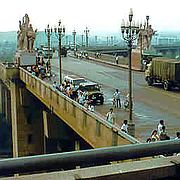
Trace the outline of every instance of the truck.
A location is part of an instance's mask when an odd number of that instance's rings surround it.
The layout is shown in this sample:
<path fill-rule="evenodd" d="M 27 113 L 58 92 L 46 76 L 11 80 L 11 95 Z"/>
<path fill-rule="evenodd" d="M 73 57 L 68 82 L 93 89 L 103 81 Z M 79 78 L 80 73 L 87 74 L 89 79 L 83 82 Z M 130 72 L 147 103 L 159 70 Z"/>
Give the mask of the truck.
<path fill-rule="evenodd" d="M 147 69 L 145 71 L 145 79 L 148 85 L 150 86 L 154 85 L 158 83 L 162 84 L 163 88 L 167 91 L 177 87 L 180 89 L 180 61 L 173 59 L 168 59 L 164 58 L 160 57 L 162 58 L 153 58 L 151 62 L 147 65 Z"/>

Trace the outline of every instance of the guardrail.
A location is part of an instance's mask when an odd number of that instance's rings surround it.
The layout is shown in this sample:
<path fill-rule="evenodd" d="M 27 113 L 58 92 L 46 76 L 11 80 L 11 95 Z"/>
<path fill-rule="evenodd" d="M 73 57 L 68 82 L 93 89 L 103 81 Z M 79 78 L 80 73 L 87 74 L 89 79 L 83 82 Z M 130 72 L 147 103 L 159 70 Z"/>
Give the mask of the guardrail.
<path fill-rule="evenodd" d="M 180 150 L 180 140 L 175 140 L 169 141 L 164 141 L 149 143 L 145 143 L 132 145 L 128 145 L 115 147 L 102 148 L 90 150 L 75 151 L 73 152 L 59 153 L 43 155 L 39 155 L 30 157 L 12 158 L 3 160 L 0 160 L 0 176 L 5 176 L 12 175 L 16 173 L 31 173 L 41 171 L 39 172 L 46 171 L 56 171 L 62 169 L 73 169 L 77 166 L 86 167 L 101 165 L 105 165 L 109 164 L 114 161 L 126 160 L 131 159 L 149 157 L 166 154 L 172 155 L 174 153 L 178 153 Z M 133 167 L 137 170 L 135 164 L 131 162 L 131 164 L 126 170 Z M 139 172 L 147 170 L 144 166 L 140 167 Z M 116 169 L 116 174 L 122 169 Z M 179 161 L 173 163 L 176 163 L 179 167 Z M 158 165 L 156 164 L 153 166 L 155 167 Z M 161 166 L 165 164 L 161 163 Z M 108 172 L 106 171 L 100 171 L 103 172 Z M 165 157 L 161 159 L 166 159 Z M 179 169 L 178 167 L 177 173 Z M 156 158 L 159 159 L 161 158 Z"/>

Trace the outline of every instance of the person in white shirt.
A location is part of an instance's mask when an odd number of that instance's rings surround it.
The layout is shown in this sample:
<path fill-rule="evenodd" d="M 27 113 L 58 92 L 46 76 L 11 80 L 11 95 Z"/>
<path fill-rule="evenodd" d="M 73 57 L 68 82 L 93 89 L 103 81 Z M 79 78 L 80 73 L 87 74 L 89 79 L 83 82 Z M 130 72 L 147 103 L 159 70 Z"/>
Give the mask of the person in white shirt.
<path fill-rule="evenodd" d="M 119 90 L 117 88 L 113 95 L 113 99 L 115 100 L 115 107 L 118 107 L 116 108 L 120 107 L 121 108 L 120 94 Z"/>
<path fill-rule="evenodd" d="M 163 128 L 164 124 L 164 120 L 160 120 L 158 126 L 157 127 L 158 135 L 162 134 L 160 133 L 163 132 L 162 126 Z"/>
<path fill-rule="evenodd" d="M 110 110 L 106 115 L 106 120 L 111 123 L 114 124 L 115 124 L 115 115 L 112 108 L 110 108 Z"/>
<path fill-rule="evenodd" d="M 126 120 L 125 119 L 121 127 L 121 130 L 125 132 L 126 133 L 128 133 L 128 121 Z"/>
<path fill-rule="evenodd" d="M 79 104 L 84 105 L 85 99 L 84 95 L 82 91 L 80 91 L 80 93 L 77 100 L 78 100 Z"/>

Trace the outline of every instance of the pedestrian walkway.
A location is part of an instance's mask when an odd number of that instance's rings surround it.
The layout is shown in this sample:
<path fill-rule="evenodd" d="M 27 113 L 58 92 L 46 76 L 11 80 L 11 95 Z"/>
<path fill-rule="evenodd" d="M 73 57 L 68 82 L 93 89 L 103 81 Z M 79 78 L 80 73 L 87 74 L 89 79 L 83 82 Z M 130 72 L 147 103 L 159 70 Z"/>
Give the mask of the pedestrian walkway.
<path fill-rule="evenodd" d="M 105 59 L 107 60 L 103 59 L 103 57 L 99 58 L 94 57 L 90 55 L 87 60 L 93 60 L 93 61 L 102 63 L 114 66 L 128 69 L 129 67 L 129 66 L 125 64 L 121 64 L 119 60 L 119 62 L 118 65 L 114 59 L 114 62 L 112 62 L 112 60 Z M 141 71 L 141 69 L 136 67 L 133 67 L 132 65 L 132 70 L 137 71 Z M 69 54 L 69 56 L 74 57 L 75 57 L 74 54 Z"/>
<path fill-rule="evenodd" d="M 120 64 L 116 64 L 115 62 L 113 63 L 108 61 L 102 60 L 104 59 L 99 59 L 91 57 L 89 57 L 90 60 L 94 60 L 95 61 L 100 62 L 111 65 L 118 67 L 124 68 L 128 69 L 128 65 Z M 140 68 L 132 67 L 132 70 L 138 71 L 142 71 L 141 70 Z"/>

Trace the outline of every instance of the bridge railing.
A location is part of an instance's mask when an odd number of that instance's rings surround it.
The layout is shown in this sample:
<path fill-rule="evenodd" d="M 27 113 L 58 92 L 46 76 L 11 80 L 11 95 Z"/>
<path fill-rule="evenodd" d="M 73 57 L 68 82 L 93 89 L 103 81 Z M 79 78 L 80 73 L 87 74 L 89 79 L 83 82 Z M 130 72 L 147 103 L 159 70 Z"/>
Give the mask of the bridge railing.
<path fill-rule="evenodd" d="M 96 113 L 88 111 L 85 107 L 80 105 L 80 104 L 66 96 L 58 90 L 54 89 L 51 85 L 36 77 L 32 75 L 26 70 L 20 67 L 20 79 L 26 84 L 26 88 L 32 93 L 40 100 L 50 109 L 52 113 L 54 113 L 67 124 L 87 142 L 94 148 L 111 146 L 114 145 L 137 143 L 139 143 L 139 141 L 127 134 L 123 132 L 117 127 L 113 125 L 108 122 L 103 118 L 97 115 Z"/>

